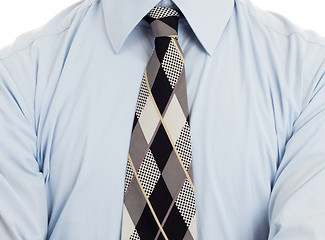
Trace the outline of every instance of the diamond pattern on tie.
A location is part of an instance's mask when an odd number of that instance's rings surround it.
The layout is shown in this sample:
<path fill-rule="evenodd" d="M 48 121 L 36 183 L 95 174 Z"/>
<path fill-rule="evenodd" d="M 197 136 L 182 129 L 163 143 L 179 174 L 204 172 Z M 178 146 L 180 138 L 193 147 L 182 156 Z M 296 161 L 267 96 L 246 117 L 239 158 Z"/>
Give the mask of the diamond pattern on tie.
<path fill-rule="evenodd" d="M 145 105 L 146 105 L 147 99 L 149 95 L 149 93 L 148 89 L 146 85 L 145 76 L 144 76 L 141 83 L 140 90 L 138 97 L 136 109 L 136 115 L 138 119 L 139 119 L 143 109 L 144 109 Z"/>
<path fill-rule="evenodd" d="M 140 236 L 139 236 L 137 231 L 135 228 L 134 231 L 130 238 L 130 240 L 140 240 Z"/>
<path fill-rule="evenodd" d="M 182 130 L 179 138 L 176 142 L 175 146 L 179 154 L 186 169 L 187 170 L 188 170 L 192 160 L 191 138 L 190 133 L 190 128 L 188 122 L 186 121 L 184 126 Z"/>
<path fill-rule="evenodd" d="M 175 16 L 180 17 L 180 13 L 177 11 L 173 9 L 161 7 L 154 7 L 148 14 L 149 17 L 156 19 L 160 19 L 166 17 Z"/>
<path fill-rule="evenodd" d="M 186 179 L 184 184 L 182 188 L 176 201 L 176 205 L 183 218 L 186 223 L 187 227 L 189 227 L 193 218 L 195 214 L 195 203 L 194 192 L 193 192 L 189 183 L 188 179 Z"/>
<path fill-rule="evenodd" d="M 138 122 L 141 128 L 147 142 L 149 143 L 153 136 L 158 125 L 160 121 L 159 115 L 156 110 L 155 108 L 155 104 L 152 98 L 148 96 L 145 107 L 143 108 Z"/>
<path fill-rule="evenodd" d="M 128 160 L 127 165 L 127 167 L 125 181 L 124 194 L 125 194 L 131 182 L 134 175 L 130 164 Z"/>
<path fill-rule="evenodd" d="M 165 72 L 172 87 L 173 88 L 175 87 L 177 80 L 178 80 L 181 73 L 184 65 L 181 57 L 180 56 L 173 40 L 170 40 L 169 46 L 162 63 L 162 66 Z"/>
<path fill-rule="evenodd" d="M 181 14 L 176 10 L 158 7 L 154 7 L 145 19 L 151 26 L 155 39 L 155 48 L 146 68 L 141 84 L 136 107 L 128 161 L 125 180 L 122 234 L 123 240 L 170 239 L 197 239 L 196 230 L 194 188 L 192 178 L 192 170 L 191 166 L 192 156 L 190 129 L 187 121 L 188 117 L 187 95 L 183 56 L 177 40 L 178 19 Z"/>
<path fill-rule="evenodd" d="M 138 171 L 138 175 L 141 183 L 148 198 L 151 194 L 161 174 L 155 160 L 153 155 L 150 149 L 149 149 Z"/>
<path fill-rule="evenodd" d="M 169 132 L 170 136 L 174 143 L 179 139 L 180 135 L 186 120 L 186 118 L 182 109 L 179 101 L 176 95 L 174 95 L 171 100 L 168 107 L 163 119 L 164 120 Z"/>

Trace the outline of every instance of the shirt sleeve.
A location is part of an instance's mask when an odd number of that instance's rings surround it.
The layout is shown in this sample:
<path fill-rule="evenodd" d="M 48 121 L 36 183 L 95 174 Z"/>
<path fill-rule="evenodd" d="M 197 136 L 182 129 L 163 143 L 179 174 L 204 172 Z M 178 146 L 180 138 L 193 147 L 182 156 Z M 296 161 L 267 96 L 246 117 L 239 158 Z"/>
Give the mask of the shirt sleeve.
<path fill-rule="evenodd" d="M 4 63 L 0 58 L 0 238 L 13 240 L 24 239 L 45 239 L 47 228 L 47 213 L 46 196 L 43 176 L 36 158 L 36 134 L 33 122 L 33 115 L 32 110 L 26 102 L 26 98 L 32 96 L 26 96 L 21 86 L 19 86 L 8 70 Z"/>
<path fill-rule="evenodd" d="M 308 84 L 304 87 L 306 94 L 301 113 L 294 123 L 293 128 L 293 132 L 285 147 L 285 151 L 282 160 L 279 165 L 270 199 L 269 210 L 269 221 L 270 225 L 269 240 L 318 240 L 325 239 L 325 75 L 324 61 L 313 79 L 312 84 Z"/>

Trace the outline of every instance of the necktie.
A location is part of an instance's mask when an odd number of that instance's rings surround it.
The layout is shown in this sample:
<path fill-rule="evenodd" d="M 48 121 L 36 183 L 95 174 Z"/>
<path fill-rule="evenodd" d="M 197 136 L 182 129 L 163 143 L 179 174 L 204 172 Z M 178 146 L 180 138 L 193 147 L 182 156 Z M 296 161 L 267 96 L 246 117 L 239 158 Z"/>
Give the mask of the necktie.
<path fill-rule="evenodd" d="M 145 71 L 140 88 L 136 108 L 128 158 L 125 182 L 123 215 L 121 239 L 139 239 L 143 240 L 166 239 L 196 239 L 196 216 L 193 180 L 192 175 L 192 155 L 190 131 L 188 120 L 188 108 L 183 56 L 177 40 L 178 21 L 181 13 L 172 9 L 160 7 L 154 7 L 145 18 L 150 25 L 155 37 L 155 48 Z"/>

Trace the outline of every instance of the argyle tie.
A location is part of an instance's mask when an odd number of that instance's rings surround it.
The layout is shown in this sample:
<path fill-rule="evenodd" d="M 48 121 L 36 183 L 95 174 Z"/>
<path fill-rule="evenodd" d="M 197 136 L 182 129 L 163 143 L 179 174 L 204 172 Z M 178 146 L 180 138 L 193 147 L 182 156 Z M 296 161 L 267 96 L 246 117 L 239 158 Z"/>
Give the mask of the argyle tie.
<path fill-rule="evenodd" d="M 196 239 L 196 215 L 192 169 L 192 156 L 190 130 L 188 120 L 188 108 L 183 56 L 177 40 L 178 21 L 180 17 L 180 12 L 168 8 L 154 7 L 145 18 L 150 25 L 155 37 L 155 49 L 149 61 L 143 77 L 138 97 L 130 145 L 125 183 L 123 217 L 121 239 L 139 239 L 143 240 L 166 239 L 174 240 L 187 239 Z"/>

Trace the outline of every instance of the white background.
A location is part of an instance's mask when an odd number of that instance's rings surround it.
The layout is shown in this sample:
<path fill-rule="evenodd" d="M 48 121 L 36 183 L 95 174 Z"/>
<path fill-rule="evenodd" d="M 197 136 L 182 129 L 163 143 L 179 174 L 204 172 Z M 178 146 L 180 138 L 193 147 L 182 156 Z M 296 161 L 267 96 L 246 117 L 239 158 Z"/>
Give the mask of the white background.
<path fill-rule="evenodd" d="M 0 0 L 0 48 L 13 42 L 18 35 L 41 26 L 63 9 L 76 2 L 78 0 Z M 255 5 L 263 9 L 266 9 L 283 15 L 304 29 L 314 30 L 325 37 L 325 0 L 251 0 Z"/>

